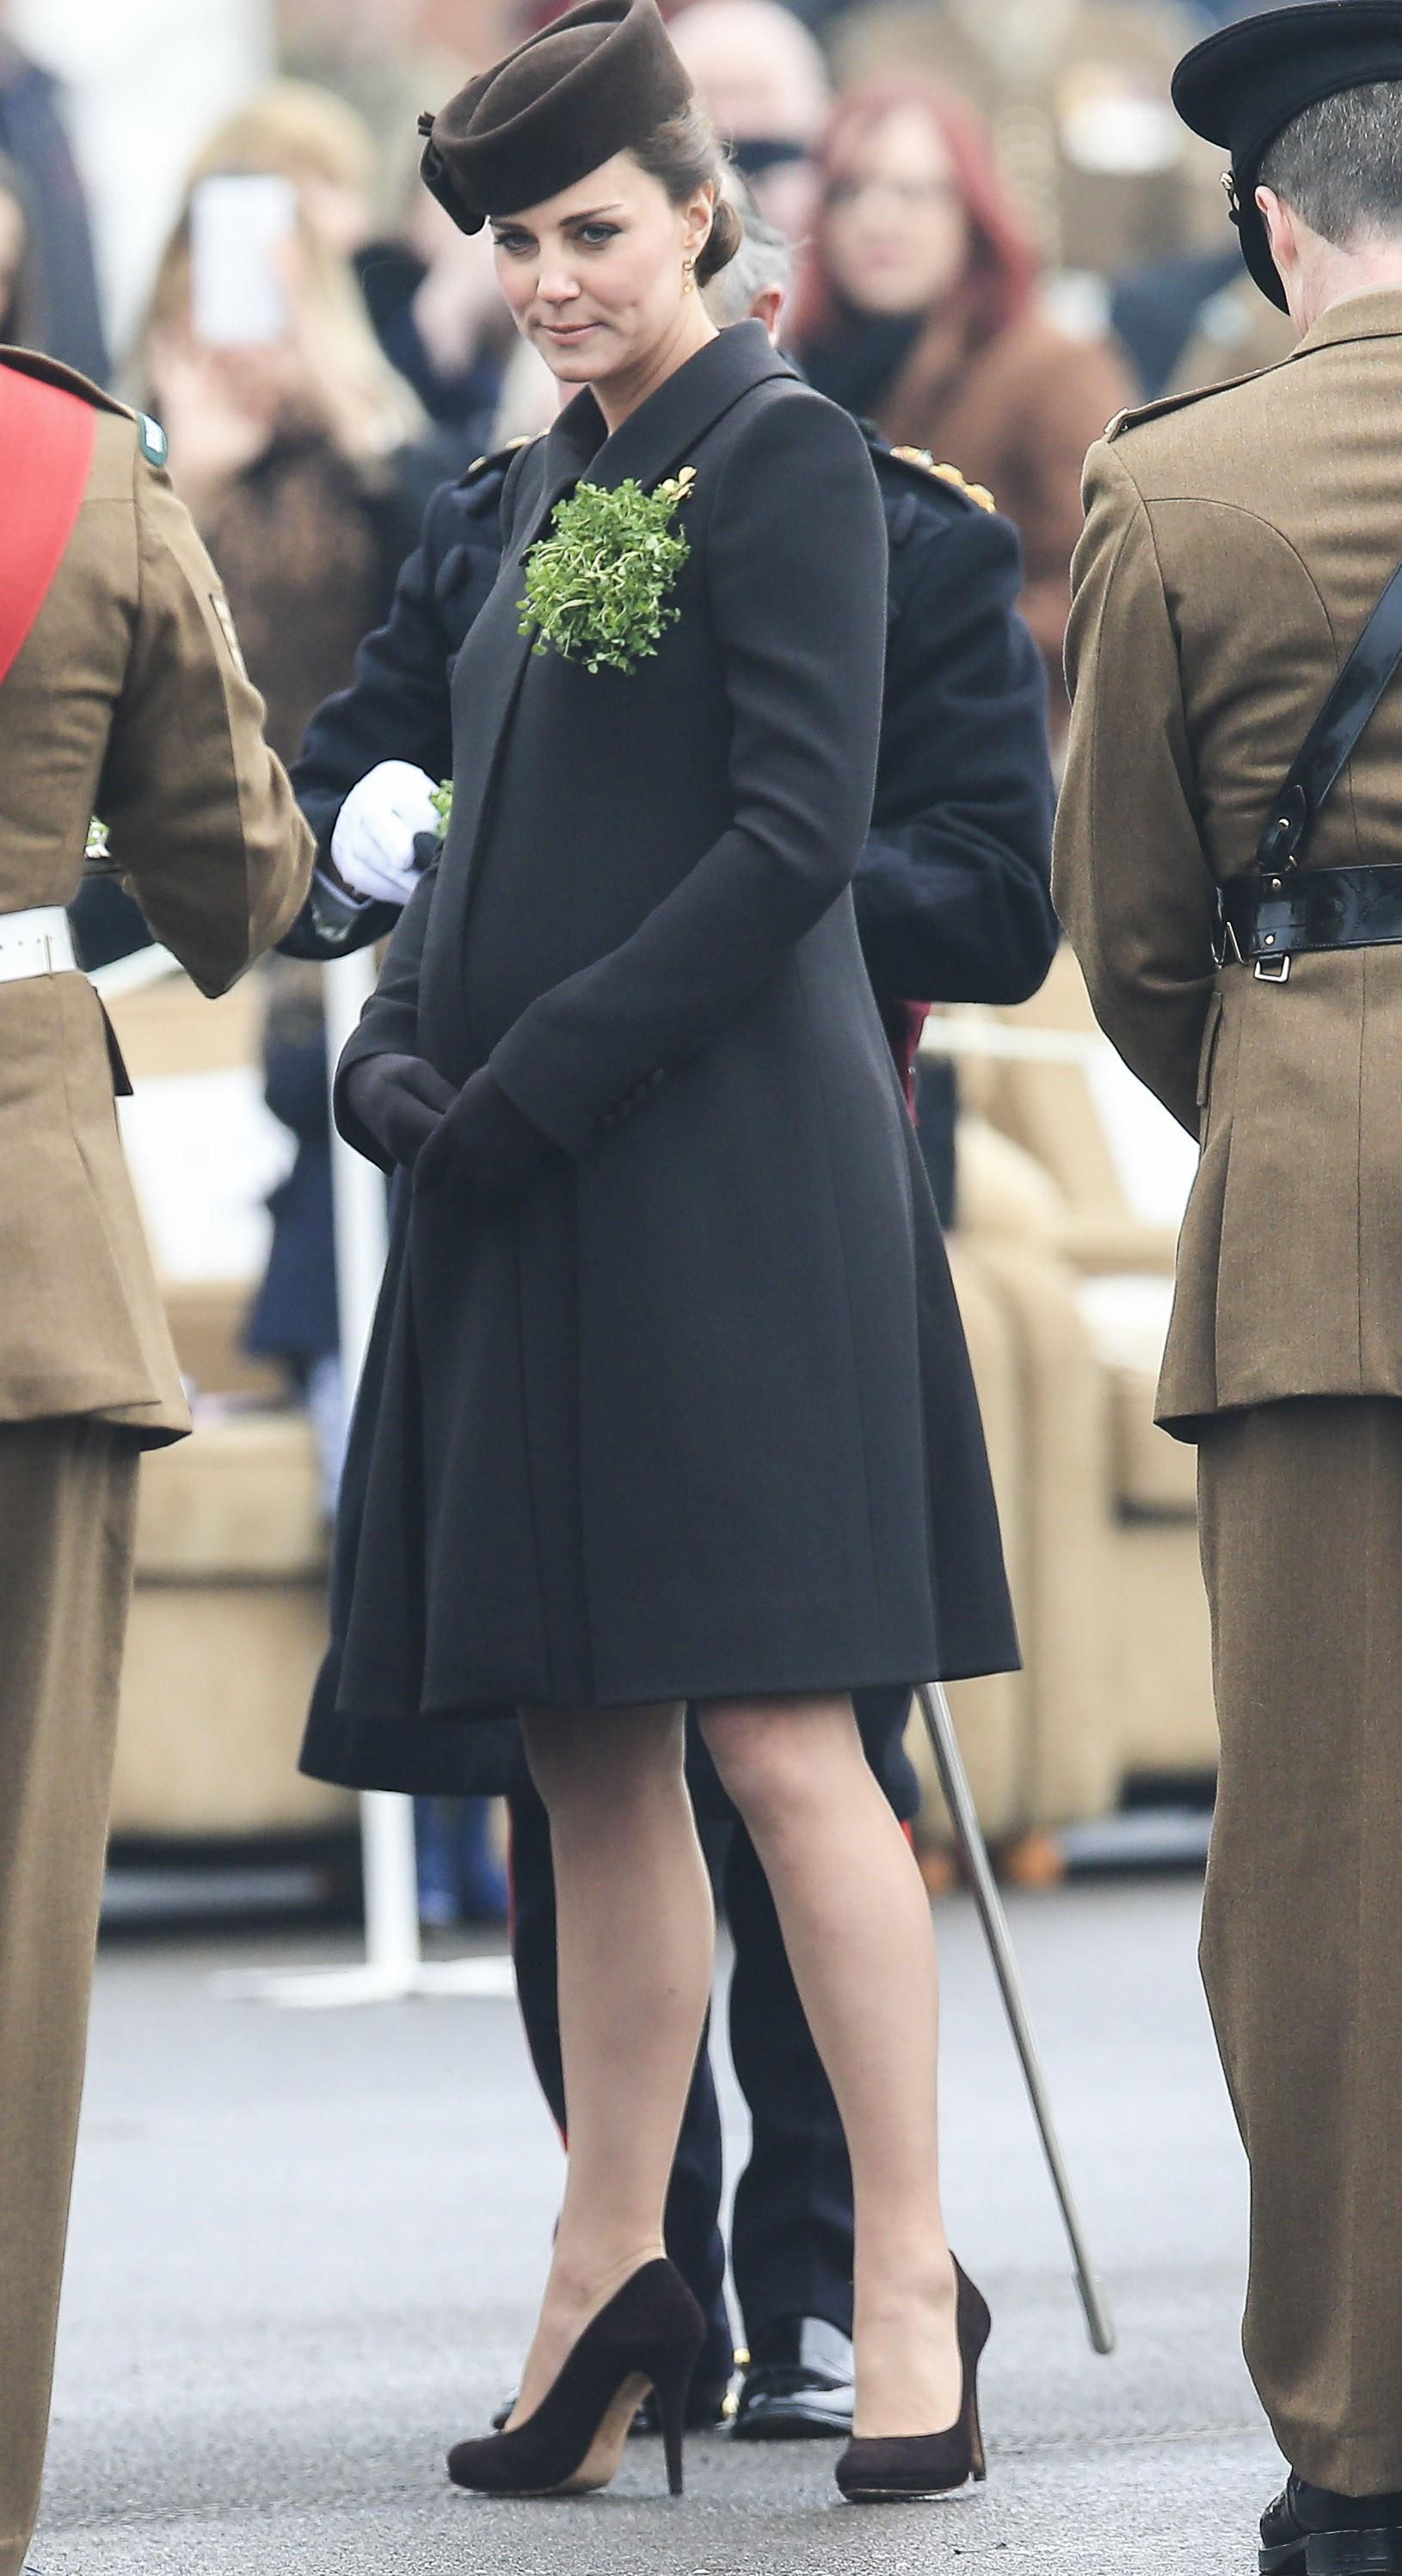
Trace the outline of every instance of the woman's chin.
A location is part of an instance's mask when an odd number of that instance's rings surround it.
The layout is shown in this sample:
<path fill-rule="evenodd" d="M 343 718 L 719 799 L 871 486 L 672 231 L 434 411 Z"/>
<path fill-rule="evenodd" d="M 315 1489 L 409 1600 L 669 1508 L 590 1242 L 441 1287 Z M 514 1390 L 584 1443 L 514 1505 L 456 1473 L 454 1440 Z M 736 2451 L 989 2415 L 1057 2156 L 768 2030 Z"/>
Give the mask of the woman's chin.
<path fill-rule="evenodd" d="M 595 329 L 573 341 L 561 341 L 544 334 L 537 336 L 535 345 L 552 373 L 560 382 L 578 384 L 587 383 L 608 372 L 604 348 L 605 335 Z"/>

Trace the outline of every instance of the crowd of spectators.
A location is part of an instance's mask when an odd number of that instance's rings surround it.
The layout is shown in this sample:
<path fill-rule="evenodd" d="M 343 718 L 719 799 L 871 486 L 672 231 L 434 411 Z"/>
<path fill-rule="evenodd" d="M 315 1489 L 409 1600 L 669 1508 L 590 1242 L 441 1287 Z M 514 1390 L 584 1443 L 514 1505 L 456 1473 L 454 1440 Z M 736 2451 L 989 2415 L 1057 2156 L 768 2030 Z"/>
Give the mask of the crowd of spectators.
<path fill-rule="evenodd" d="M 823 391 L 988 488 L 1021 529 L 1027 562 L 1027 613 L 1045 655 L 1060 722 L 1060 656 L 1083 451 L 1120 404 L 1264 363 L 1281 347 L 1281 325 L 1241 283 L 1212 155 L 1174 117 L 1167 86 L 1175 59 L 1208 22 L 1250 12 L 1201 0 L 685 0 L 669 8 L 676 42 L 763 213 L 797 252 L 786 341 Z M 356 633 L 375 617 L 429 488 L 503 434 L 527 433 L 548 417 L 550 393 L 505 330 L 486 241 L 461 236 L 417 183 L 409 99 L 438 92 L 484 54 L 555 14 L 553 0 L 362 0 L 347 10 L 282 0 L 285 73 L 190 149 L 188 190 L 215 172 L 275 173 L 293 184 L 298 210 L 284 338 L 267 348 L 202 348 L 191 315 L 189 193 L 178 214 L 135 346 L 117 352 L 117 384 L 159 415 L 171 436 L 172 469 L 220 565 L 280 749 L 292 746 L 309 707 L 345 674 Z M 0 287 L 8 329 L 101 376 L 109 372 L 78 176 L 53 78 L 0 36 Z"/>

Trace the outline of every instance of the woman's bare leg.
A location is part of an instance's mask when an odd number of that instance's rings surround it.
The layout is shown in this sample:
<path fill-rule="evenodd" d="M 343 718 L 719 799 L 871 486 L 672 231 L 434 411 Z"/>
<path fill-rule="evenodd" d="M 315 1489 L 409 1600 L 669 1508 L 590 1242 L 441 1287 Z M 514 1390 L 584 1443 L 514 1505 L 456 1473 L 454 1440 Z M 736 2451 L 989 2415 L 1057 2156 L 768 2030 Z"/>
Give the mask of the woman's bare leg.
<path fill-rule="evenodd" d="M 638 2265 L 663 2254 L 663 2211 L 709 2000 L 714 1940 L 711 1893 L 685 1780 L 683 1711 L 670 1706 L 617 1712 L 522 1711 L 526 1751 L 533 1778 L 549 1814 L 557 1899 L 561 2043 L 568 2129 L 567 2183 L 544 2300 L 512 2422 L 520 2422 L 540 2403 L 583 2327 Z"/>
<path fill-rule="evenodd" d="M 848 1698 L 712 1704 L 701 1722 L 722 1781 L 742 1814 L 770 1882 L 794 1977 L 841 2114 L 853 2172 L 855 2223 L 856 2432 L 865 2436 L 918 2435 L 948 2428 L 959 2411 L 961 2383 L 955 2324 L 955 2282 L 939 2194 L 937 2107 L 938 1971 L 929 1904 L 913 1854 L 866 1761 Z"/>

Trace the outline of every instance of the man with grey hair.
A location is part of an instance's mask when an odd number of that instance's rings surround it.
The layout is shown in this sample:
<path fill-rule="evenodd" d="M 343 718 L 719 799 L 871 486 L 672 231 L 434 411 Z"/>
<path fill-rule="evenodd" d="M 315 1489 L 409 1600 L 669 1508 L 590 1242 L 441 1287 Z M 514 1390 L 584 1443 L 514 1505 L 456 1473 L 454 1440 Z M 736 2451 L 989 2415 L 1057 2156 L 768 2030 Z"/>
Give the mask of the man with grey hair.
<path fill-rule="evenodd" d="M 1402 1142 L 1397 1111 L 1402 1060 L 1402 516 L 1402 6 L 1395 0 L 1326 0 L 1257 14 L 1197 46 L 1178 71 L 1174 97 L 1188 124 L 1231 151 L 1230 200 L 1248 270 L 1301 336 L 1291 356 L 1265 373 L 1123 418 L 1091 453 L 1068 648 L 1076 711 L 1057 838 L 1056 895 L 1104 1027 L 1124 1057 L 1200 1142 L 1157 1418 L 1199 1449 L 1202 1555 L 1212 1610 L 1222 1765 L 1202 1942 L 1207 1993 L 1251 2168 L 1251 2253 L 1245 2353 L 1292 2477 L 1262 2523 L 1260 2568 L 1314 2576 L 1402 2570 L 1402 1886 L 1396 1862 L 1402 1808 Z"/>

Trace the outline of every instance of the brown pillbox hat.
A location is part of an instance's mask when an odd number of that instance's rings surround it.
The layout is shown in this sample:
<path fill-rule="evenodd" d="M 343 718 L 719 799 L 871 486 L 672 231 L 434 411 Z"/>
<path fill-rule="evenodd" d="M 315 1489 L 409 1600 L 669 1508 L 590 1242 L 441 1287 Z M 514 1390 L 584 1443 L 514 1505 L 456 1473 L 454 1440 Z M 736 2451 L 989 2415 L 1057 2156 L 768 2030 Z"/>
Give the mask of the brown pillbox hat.
<path fill-rule="evenodd" d="M 421 167 L 425 185 L 466 233 L 480 232 L 489 214 L 506 215 L 549 199 L 632 145 L 640 144 L 691 101 L 691 83 L 665 29 L 655 0 L 578 0 L 578 4 L 465 87 L 436 115 L 419 120 L 427 140 Z"/>

